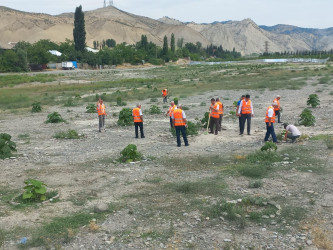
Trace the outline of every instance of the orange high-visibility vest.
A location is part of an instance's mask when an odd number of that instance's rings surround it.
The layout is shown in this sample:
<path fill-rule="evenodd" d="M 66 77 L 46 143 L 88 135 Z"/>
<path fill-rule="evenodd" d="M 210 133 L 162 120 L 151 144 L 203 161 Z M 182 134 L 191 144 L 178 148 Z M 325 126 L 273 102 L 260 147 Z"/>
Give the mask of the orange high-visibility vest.
<path fill-rule="evenodd" d="M 251 101 L 250 99 L 247 103 L 246 100 L 242 100 L 241 114 L 252 114 Z"/>
<path fill-rule="evenodd" d="M 218 102 L 217 104 L 216 102 L 214 106 L 211 105 L 211 107 L 215 108 L 211 110 L 210 117 L 217 118 L 221 117 L 219 115 L 219 111 L 215 111 L 214 109 L 217 109 Z"/>
<path fill-rule="evenodd" d="M 103 102 L 102 106 L 99 102 L 97 106 L 97 111 L 99 116 L 102 115 L 106 115 L 105 106 Z"/>
<path fill-rule="evenodd" d="M 267 109 L 266 113 L 266 117 L 265 121 L 266 123 L 268 122 L 275 123 L 275 111 L 273 106 L 269 106 Z M 268 113 L 269 109 L 272 109 L 273 111 L 273 115 L 272 117 L 268 117 Z"/>
<path fill-rule="evenodd" d="M 221 101 L 217 102 L 217 103 L 219 106 L 219 114 L 224 114 L 223 105 Z"/>
<path fill-rule="evenodd" d="M 277 100 L 276 98 L 272 101 L 277 103 L 277 107 L 276 105 L 274 108 L 275 111 L 279 111 L 280 109 L 280 104 L 279 100 Z"/>
<path fill-rule="evenodd" d="M 181 109 L 176 109 L 176 111 L 175 109 L 173 113 L 174 119 L 174 126 L 185 126 L 185 123 L 183 117 L 183 113 L 182 115 L 183 110 Z"/>
<path fill-rule="evenodd" d="M 137 123 L 142 122 L 141 116 L 140 113 L 140 108 L 134 108 L 132 114 L 133 112 L 133 117 L 134 123 Z"/>
<path fill-rule="evenodd" d="M 167 96 L 167 89 L 163 89 L 162 92 L 162 94 L 164 97 Z"/>
<path fill-rule="evenodd" d="M 177 106 L 175 105 L 171 107 L 170 105 L 169 110 L 169 116 L 172 117 L 172 115 L 175 110 Z"/>

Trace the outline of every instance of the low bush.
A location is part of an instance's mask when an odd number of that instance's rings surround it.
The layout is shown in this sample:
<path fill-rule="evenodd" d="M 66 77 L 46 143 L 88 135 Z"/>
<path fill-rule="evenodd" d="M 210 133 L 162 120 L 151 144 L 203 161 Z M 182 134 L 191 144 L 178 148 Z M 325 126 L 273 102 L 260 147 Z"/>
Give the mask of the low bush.
<path fill-rule="evenodd" d="M 273 142 L 266 142 L 264 146 L 261 147 L 261 151 L 269 152 L 276 151 L 277 149 L 277 145 Z"/>
<path fill-rule="evenodd" d="M 249 182 L 249 186 L 247 187 L 252 188 L 260 188 L 262 185 L 262 181 L 260 180 L 254 180 Z"/>
<path fill-rule="evenodd" d="M 57 132 L 53 137 L 57 139 L 79 139 L 85 136 L 81 134 L 78 134 L 76 130 L 69 130 L 65 132 L 63 131 Z"/>
<path fill-rule="evenodd" d="M 205 116 L 201 119 L 200 123 L 201 122 L 203 128 L 207 128 L 209 116 L 209 112 L 207 112 L 203 115 Z"/>
<path fill-rule="evenodd" d="M 175 106 L 176 105 L 178 105 L 179 100 L 176 96 L 174 99 Z"/>
<path fill-rule="evenodd" d="M 42 110 L 41 103 L 40 102 L 36 102 L 32 104 L 32 111 L 30 112 L 35 113 L 43 111 Z"/>
<path fill-rule="evenodd" d="M 22 196 L 22 197 L 25 200 L 36 201 L 42 201 L 46 200 L 46 195 L 45 195 L 47 190 L 46 187 L 47 185 L 44 183 L 40 181 L 32 179 L 30 179 L 23 182 L 27 185 L 24 188 L 25 190 Z"/>
<path fill-rule="evenodd" d="M 94 104 L 88 104 L 86 107 L 86 113 L 97 113 L 96 105 Z"/>
<path fill-rule="evenodd" d="M 67 107 L 73 107 L 78 105 L 78 100 L 79 99 L 70 97 L 65 101 L 64 106 Z"/>
<path fill-rule="evenodd" d="M 299 125 L 300 123 L 300 125 L 309 126 L 313 126 L 315 123 L 315 118 L 312 114 L 312 111 L 310 109 L 306 108 L 305 108 L 300 115 Z"/>
<path fill-rule="evenodd" d="M 162 112 L 158 106 L 154 105 L 152 105 L 149 110 L 149 113 L 152 114 L 161 114 Z"/>
<path fill-rule="evenodd" d="M 123 102 L 121 97 L 119 95 L 116 99 L 117 106 L 126 106 L 126 102 Z"/>
<path fill-rule="evenodd" d="M 307 106 L 308 105 L 314 108 L 320 105 L 320 101 L 318 95 L 316 94 L 313 94 L 309 95 L 307 102 Z"/>
<path fill-rule="evenodd" d="M 150 102 L 158 102 L 158 99 L 154 97 L 155 98 L 152 98 L 151 97 Z"/>
<path fill-rule="evenodd" d="M 130 144 L 126 147 L 120 152 L 121 156 L 119 159 L 120 162 L 129 162 L 138 161 L 142 159 L 142 154 L 137 151 L 137 146 L 133 144 Z"/>
<path fill-rule="evenodd" d="M 121 126 L 128 126 L 133 124 L 132 110 L 128 108 L 124 108 L 120 111 L 119 116 L 119 118 L 117 122 L 118 125 Z"/>
<path fill-rule="evenodd" d="M 187 122 L 188 127 L 186 129 L 186 135 L 189 136 L 194 136 L 198 135 L 198 131 L 200 127 L 200 125 L 198 122 L 197 124 L 190 121 Z M 176 132 L 175 128 L 171 128 L 170 131 L 174 137 L 175 135 L 176 137 Z"/>
<path fill-rule="evenodd" d="M 15 151 L 16 151 L 16 145 L 12 140 L 11 142 L 11 137 L 9 134 L 5 133 L 1 133 L 0 136 L 0 158 L 3 159 L 8 158 L 13 156 L 12 152 Z"/>
<path fill-rule="evenodd" d="M 45 123 L 56 123 L 65 122 L 65 121 L 58 112 L 54 112 L 52 113 L 47 116 L 47 121 L 46 119 Z"/>

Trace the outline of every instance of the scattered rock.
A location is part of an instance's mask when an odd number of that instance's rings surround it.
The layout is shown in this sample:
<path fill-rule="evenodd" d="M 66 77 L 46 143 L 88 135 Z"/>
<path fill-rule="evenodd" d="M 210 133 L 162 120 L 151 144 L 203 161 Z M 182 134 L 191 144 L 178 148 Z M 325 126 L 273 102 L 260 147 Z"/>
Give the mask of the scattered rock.
<path fill-rule="evenodd" d="M 102 213 L 108 211 L 109 207 L 108 204 L 104 203 L 100 203 L 96 205 L 95 204 L 94 211 L 94 212 L 98 213 Z"/>

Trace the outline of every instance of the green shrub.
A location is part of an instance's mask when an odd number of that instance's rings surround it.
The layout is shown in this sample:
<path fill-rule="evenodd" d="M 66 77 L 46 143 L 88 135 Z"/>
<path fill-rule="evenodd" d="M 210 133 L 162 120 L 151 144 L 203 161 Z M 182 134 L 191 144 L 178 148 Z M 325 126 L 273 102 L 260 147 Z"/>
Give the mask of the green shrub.
<path fill-rule="evenodd" d="M 23 182 L 27 185 L 24 188 L 25 190 L 22 196 L 22 198 L 25 200 L 36 201 L 42 201 L 46 200 L 46 184 L 40 181 L 32 179 L 29 179 Z"/>
<path fill-rule="evenodd" d="M 187 126 L 186 131 L 186 135 L 189 136 L 194 136 L 198 135 L 198 130 L 200 126 L 200 124 L 196 124 L 190 121 L 187 121 L 188 128 Z M 174 137 L 175 135 L 176 137 L 176 132 L 175 128 L 171 128 L 170 131 Z"/>
<path fill-rule="evenodd" d="M 260 188 L 262 185 L 262 181 L 260 180 L 254 180 L 249 182 L 249 186 L 247 187 L 252 188 Z"/>
<path fill-rule="evenodd" d="M 133 144 L 130 144 L 126 147 L 120 152 L 121 156 L 119 159 L 120 162 L 129 162 L 138 161 L 142 159 L 142 154 L 138 152 L 137 151 L 137 146 Z"/>
<path fill-rule="evenodd" d="M 161 114 L 162 112 L 158 106 L 154 105 L 152 105 L 149 110 L 149 113 L 152 114 Z"/>
<path fill-rule="evenodd" d="M 86 113 L 97 113 L 97 109 L 95 108 L 97 108 L 95 104 L 88 104 L 86 107 Z"/>
<path fill-rule="evenodd" d="M 67 132 L 61 131 L 54 134 L 56 135 L 52 136 L 57 139 L 79 139 L 85 136 L 83 135 L 79 135 L 76 130 L 68 130 Z"/>
<path fill-rule="evenodd" d="M 42 110 L 41 103 L 40 102 L 36 102 L 32 104 L 32 111 L 31 112 L 35 113 L 43 111 Z"/>
<path fill-rule="evenodd" d="M 310 105 L 315 108 L 316 107 L 320 105 L 320 101 L 317 94 L 313 94 L 309 95 L 307 102 L 307 105 Z"/>
<path fill-rule="evenodd" d="M 205 102 L 201 102 L 200 105 L 201 106 L 206 106 L 206 103 Z"/>
<path fill-rule="evenodd" d="M 65 121 L 58 112 L 54 112 L 50 114 L 47 117 L 47 119 L 45 123 L 56 123 L 65 122 Z"/>
<path fill-rule="evenodd" d="M 123 102 L 121 97 L 119 95 L 116 99 L 117 106 L 126 106 L 126 102 Z"/>
<path fill-rule="evenodd" d="M 179 100 L 176 96 L 174 99 L 175 106 L 176 105 L 178 105 Z"/>
<path fill-rule="evenodd" d="M 119 118 L 117 122 L 118 125 L 121 126 L 125 126 L 132 125 L 133 123 L 132 110 L 129 108 L 124 108 L 120 111 L 119 116 Z"/>
<path fill-rule="evenodd" d="M 203 128 L 207 128 L 209 116 L 209 112 L 207 112 L 203 115 L 205 116 L 201 119 L 200 123 L 201 122 Z"/>
<path fill-rule="evenodd" d="M 12 153 L 12 151 L 16 151 L 16 145 L 15 143 L 11 141 L 11 137 L 9 134 L 5 133 L 1 133 L 0 136 L 0 158 L 3 159 L 8 158 L 13 156 Z"/>
<path fill-rule="evenodd" d="M 238 101 L 234 101 L 233 104 L 234 107 L 237 107 Z"/>
<path fill-rule="evenodd" d="M 71 98 L 73 97 L 69 97 L 64 104 L 65 107 L 73 107 L 78 105 L 78 100 L 76 99 Z"/>
<path fill-rule="evenodd" d="M 282 130 L 282 132 L 276 135 L 278 141 L 282 141 L 284 138 L 286 131 L 287 130 Z"/>
<path fill-rule="evenodd" d="M 277 145 L 273 142 L 266 142 L 264 146 L 261 147 L 261 151 L 269 152 L 276 151 L 277 149 Z"/>
<path fill-rule="evenodd" d="M 315 123 L 315 117 L 312 115 L 312 111 L 309 109 L 307 108 L 306 107 L 300 115 L 299 125 L 300 123 L 300 125 L 309 126 L 313 126 Z"/>

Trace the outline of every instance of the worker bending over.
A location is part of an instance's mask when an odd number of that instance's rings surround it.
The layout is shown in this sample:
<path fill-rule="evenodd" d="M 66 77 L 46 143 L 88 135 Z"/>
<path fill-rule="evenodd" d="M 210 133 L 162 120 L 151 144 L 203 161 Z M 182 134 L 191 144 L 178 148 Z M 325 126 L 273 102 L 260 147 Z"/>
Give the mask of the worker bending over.
<path fill-rule="evenodd" d="M 301 135 L 301 133 L 296 126 L 290 124 L 289 126 L 287 123 L 284 123 L 284 128 L 286 131 L 284 138 L 285 141 L 287 141 L 287 138 L 292 140 L 292 143 L 295 143 L 298 137 L 299 138 Z"/>

